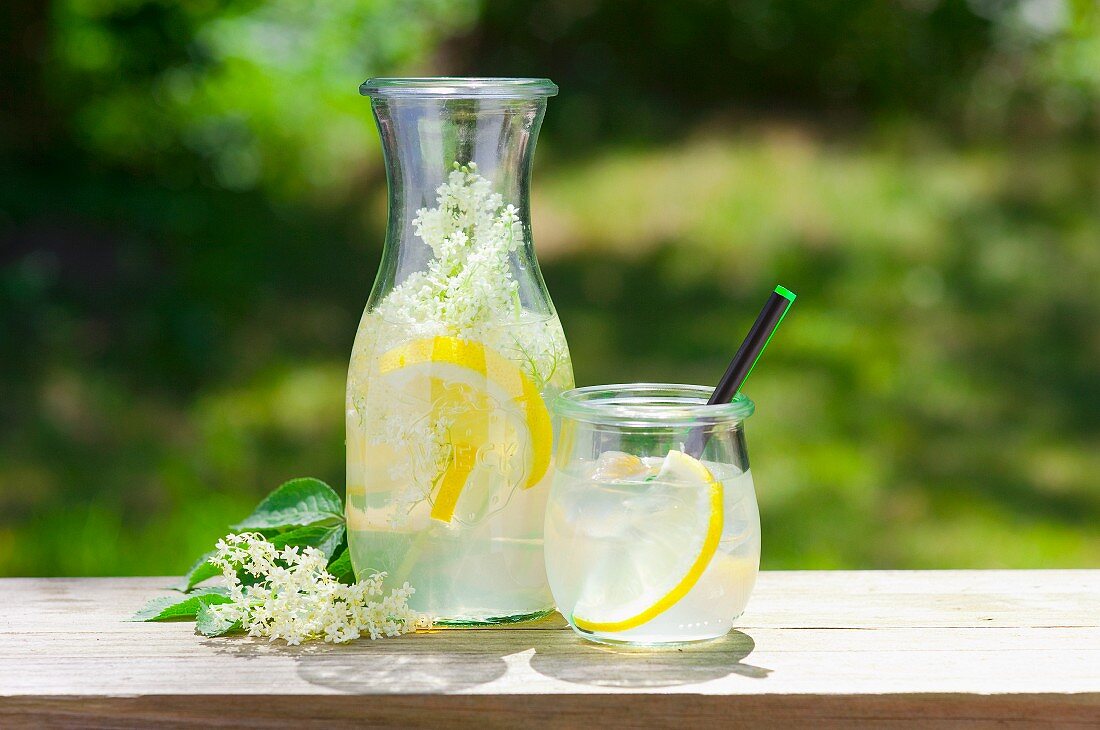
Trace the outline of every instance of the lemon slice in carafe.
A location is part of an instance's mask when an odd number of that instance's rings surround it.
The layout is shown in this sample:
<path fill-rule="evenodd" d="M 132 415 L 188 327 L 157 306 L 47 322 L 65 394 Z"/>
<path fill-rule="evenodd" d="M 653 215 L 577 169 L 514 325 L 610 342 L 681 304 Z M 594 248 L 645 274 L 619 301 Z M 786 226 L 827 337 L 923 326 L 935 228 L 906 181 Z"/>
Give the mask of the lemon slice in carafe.
<path fill-rule="evenodd" d="M 447 444 L 445 464 L 436 479 L 430 517 L 449 524 L 471 475 L 477 468 L 489 468 L 510 477 L 510 482 L 528 488 L 538 484 L 547 471 L 551 459 L 552 433 L 550 417 L 537 387 L 520 368 L 493 350 L 479 343 L 446 336 L 413 340 L 389 351 L 379 359 L 378 372 L 381 383 L 392 389 L 393 397 L 409 401 L 424 400 L 430 424 L 444 422 Z M 522 473 L 514 473 L 510 465 L 519 462 Z"/>
<path fill-rule="evenodd" d="M 591 541 L 597 548 L 585 567 L 587 577 L 572 613 L 572 623 L 583 631 L 606 633 L 626 631 L 645 624 L 673 606 L 691 591 L 711 563 L 717 550 L 723 529 L 723 487 L 704 465 L 688 454 L 673 449 L 665 458 L 657 475 L 650 480 L 598 485 L 602 499 L 613 500 L 622 522 L 616 528 L 617 535 Z"/>

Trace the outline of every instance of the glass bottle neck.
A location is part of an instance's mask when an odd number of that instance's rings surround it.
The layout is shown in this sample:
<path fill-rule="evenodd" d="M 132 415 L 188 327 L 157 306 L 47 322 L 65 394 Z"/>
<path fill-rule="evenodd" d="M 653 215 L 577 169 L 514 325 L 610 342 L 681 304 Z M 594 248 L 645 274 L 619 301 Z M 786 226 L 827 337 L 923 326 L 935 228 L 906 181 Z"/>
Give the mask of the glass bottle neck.
<path fill-rule="evenodd" d="M 508 260 L 523 304 L 549 312 L 550 306 L 534 255 L 530 216 L 530 179 L 534 148 L 546 107 L 546 97 L 512 98 L 465 96 L 427 97 L 413 96 L 375 96 L 371 101 L 381 136 L 389 187 L 389 214 L 385 250 L 372 301 L 416 271 L 423 271 L 433 257 L 439 257 L 440 233 L 433 238 L 429 219 L 444 213 L 451 228 L 473 235 L 476 225 L 464 226 L 471 215 L 463 201 L 472 200 L 470 208 L 492 216 L 514 215 L 516 245 Z M 461 172 L 461 185 L 455 182 Z"/>
<path fill-rule="evenodd" d="M 412 231 L 411 223 L 421 208 L 431 208 L 437 204 L 438 189 L 455 167 L 474 163 L 478 174 L 490 181 L 493 190 L 501 195 L 504 203 L 515 206 L 526 231 L 530 230 L 529 207 L 529 183 L 535 143 L 545 110 L 546 99 L 454 98 L 377 98 L 372 100 L 386 161 L 390 198 L 390 232 L 386 244 L 401 244 Z"/>

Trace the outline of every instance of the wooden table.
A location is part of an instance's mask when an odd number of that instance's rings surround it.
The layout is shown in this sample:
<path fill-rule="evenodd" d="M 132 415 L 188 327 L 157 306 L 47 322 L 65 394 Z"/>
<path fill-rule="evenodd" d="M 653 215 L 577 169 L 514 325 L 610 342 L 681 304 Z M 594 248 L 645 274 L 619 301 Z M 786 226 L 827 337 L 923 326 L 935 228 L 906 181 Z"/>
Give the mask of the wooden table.
<path fill-rule="evenodd" d="M 860 720 L 877 726 L 946 724 L 958 720 L 995 726 L 1043 721 L 1100 726 L 1100 571 L 1068 571 L 776 572 L 763 574 L 739 629 L 722 640 L 679 650 L 616 651 L 580 640 L 558 619 L 516 629 L 448 630 L 337 647 L 323 644 L 291 648 L 243 638 L 204 639 L 187 623 L 139 624 L 124 621 L 170 579 L 0 579 L 0 728 L 27 725 L 121 726 L 322 724 L 353 720 L 365 724 L 443 727 L 642 726 L 711 727 L 740 720 L 841 726 Z"/>

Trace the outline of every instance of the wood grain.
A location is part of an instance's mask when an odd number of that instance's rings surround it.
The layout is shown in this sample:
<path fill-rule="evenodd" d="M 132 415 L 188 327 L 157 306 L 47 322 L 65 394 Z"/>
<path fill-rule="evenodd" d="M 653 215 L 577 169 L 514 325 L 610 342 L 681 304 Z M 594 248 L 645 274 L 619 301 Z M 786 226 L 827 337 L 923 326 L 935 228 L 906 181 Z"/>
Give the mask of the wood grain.
<path fill-rule="evenodd" d="M 294 648 L 241 638 L 206 639 L 194 634 L 192 623 L 133 624 L 124 620 L 173 579 L 0 579 L 0 727 L 31 725 L 124 727 L 157 725 L 306 726 L 344 721 L 377 726 L 487 727 L 571 726 L 594 721 L 613 726 L 688 726 L 745 721 L 826 726 L 865 722 L 880 726 L 952 724 L 957 721 L 1001 726 L 1045 721 L 1100 726 L 1100 571 L 833 572 L 764 573 L 738 629 L 722 640 L 679 650 L 618 651 L 579 640 L 558 617 L 517 629 L 446 630 L 344 646 L 314 645 Z"/>

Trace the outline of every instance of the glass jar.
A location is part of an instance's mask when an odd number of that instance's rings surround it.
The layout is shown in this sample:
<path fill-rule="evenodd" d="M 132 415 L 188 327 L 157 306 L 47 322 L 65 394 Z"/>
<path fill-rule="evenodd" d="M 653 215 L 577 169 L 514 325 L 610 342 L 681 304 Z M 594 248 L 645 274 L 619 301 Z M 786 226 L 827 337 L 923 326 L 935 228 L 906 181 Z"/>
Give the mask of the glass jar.
<path fill-rule="evenodd" d="M 562 422 L 554 478 L 546 515 L 546 571 L 558 609 L 579 635 L 598 642 L 646 645 L 691 642 L 724 636 L 744 610 L 759 569 L 760 541 L 759 513 L 745 444 L 743 422 L 755 410 L 752 401 L 740 394 L 731 404 L 705 405 L 712 390 L 698 385 L 634 384 L 579 388 L 560 394 L 554 406 Z"/>
<path fill-rule="evenodd" d="M 533 151 L 548 97 L 558 88 L 546 79 L 419 78 L 367 80 L 360 92 L 369 97 L 381 136 L 389 186 L 389 219 L 382 260 L 351 353 L 346 394 L 347 514 L 349 549 L 358 576 L 384 570 L 388 587 L 409 582 L 415 590 L 409 605 L 445 623 L 494 623 L 529 619 L 553 609 L 543 562 L 543 519 L 551 472 L 553 429 L 547 403 L 574 382 L 567 344 L 535 258 L 530 221 L 529 188 Z"/>

